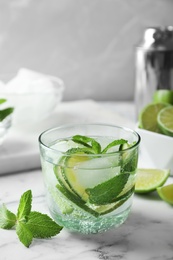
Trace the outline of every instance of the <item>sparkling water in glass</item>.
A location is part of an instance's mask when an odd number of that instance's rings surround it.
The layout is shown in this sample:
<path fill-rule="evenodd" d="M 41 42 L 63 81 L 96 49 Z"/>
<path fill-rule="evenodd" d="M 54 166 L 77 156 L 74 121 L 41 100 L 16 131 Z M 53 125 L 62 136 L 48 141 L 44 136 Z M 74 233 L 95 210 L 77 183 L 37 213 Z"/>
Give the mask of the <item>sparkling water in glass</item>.
<path fill-rule="evenodd" d="M 69 230 L 86 234 L 102 232 L 114 227 L 121 225 L 128 217 L 131 207 L 133 198 L 138 157 L 138 149 L 140 141 L 139 135 L 134 131 L 130 129 L 117 126 L 101 124 L 75 124 L 71 125 L 62 126 L 48 130 L 42 133 L 39 138 L 39 142 L 43 177 L 45 186 L 47 203 L 51 214 L 55 221 Z M 74 135 L 79 135 L 96 140 L 86 145 L 81 142 L 77 143 L 71 139 Z M 111 143 L 115 140 L 125 140 L 129 143 L 119 144 L 104 150 Z M 100 144 L 100 152 L 92 152 L 92 144 L 95 150 L 95 142 Z"/>

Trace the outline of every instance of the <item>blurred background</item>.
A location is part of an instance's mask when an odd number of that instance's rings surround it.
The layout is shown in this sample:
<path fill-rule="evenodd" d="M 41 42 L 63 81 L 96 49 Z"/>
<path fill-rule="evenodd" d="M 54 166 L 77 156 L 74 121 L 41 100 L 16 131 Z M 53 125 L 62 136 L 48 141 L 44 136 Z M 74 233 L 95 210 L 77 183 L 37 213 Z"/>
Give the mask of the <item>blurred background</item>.
<path fill-rule="evenodd" d="M 40 72 L 57 76 L 63 78 L 66 88 L 63 99 L 65 101 L 91 98 L 100 101 L 120 101 L 133 100 L 134 96 L 135 66 L 135 49 L 141 40 L 143 35 L 144 29 L 149 26 L 162 26 L 173 25 L 173 0 L 108 0 L 0 0 L 0 74 L 17 72 L 22 67 Z"/>

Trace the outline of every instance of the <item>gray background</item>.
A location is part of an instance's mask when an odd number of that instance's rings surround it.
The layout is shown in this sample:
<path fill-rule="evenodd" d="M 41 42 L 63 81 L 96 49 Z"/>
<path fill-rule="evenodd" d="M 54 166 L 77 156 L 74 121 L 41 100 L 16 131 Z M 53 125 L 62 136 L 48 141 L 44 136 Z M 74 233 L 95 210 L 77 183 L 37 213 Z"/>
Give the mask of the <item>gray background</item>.
<path fill-rule="evenodd" d="M 0 74 L 17 72 L 19 68 L 24 67 L 44 73 L 55 75 L 60 77 L 64 80 L 66 87 L 64 100 L 74 100 L 87 98 L 91 98 L 97 100 L 109 100 L 113 101 L 122 100 L 132 100 L 134 96 L 135 70 L 135 48 L 142 37 L 144 29 L 149 26 L 173 25 L 173 0 L 80 0 L 0 0 Z"/>

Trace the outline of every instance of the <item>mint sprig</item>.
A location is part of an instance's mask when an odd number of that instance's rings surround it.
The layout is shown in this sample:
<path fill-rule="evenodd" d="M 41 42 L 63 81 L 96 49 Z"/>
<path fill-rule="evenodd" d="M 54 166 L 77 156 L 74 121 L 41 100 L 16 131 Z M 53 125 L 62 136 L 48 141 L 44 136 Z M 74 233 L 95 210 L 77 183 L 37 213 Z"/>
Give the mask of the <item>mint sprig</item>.
<path fill-rule="evenodd" d="M 103 154 L 107 153 L 108 150 L 113 147 L 127 143 L 127 140 L 123 139 L 119 139 L 115 140 L 110 143 L 102 150 L 101 147 L 100 143 L 99 143 L 93 138 L 81 135 L 74 135 L 72 138 L 73 142 L 83 145 L 88 151 L 92 151 L 96 154 Z"/>
<path fill-rule="evenodd" d="M 16 215 L 10 211 L 9 211 L 6 207 L 4 203 L 0 209 L 0 227 L 4 229 L 11 229 L 16 223 Z"/>
<path fill-rule="evenodd" d="M 105 154 L 109 149 L 118 145 L 120 145 L 120 146 L 128 142 L 126 141 L 128 140 L 121 139 L 117 139 L 119 140 L 115 140 L 110 143 L 103 149 L 102 154 Z"/>
<path fill-rule="evenodd" d="M 0 123 L 2 121 L 14 111 L 14 108 L 10 107 L 2 110 L 0 110 Z"/>
<path fill-rule="evenodd" d="M 13 107 L 10 107 L 0 110 L 0 123 L 2 121 L 8 116 L 12 113 L 13 113 L 14 109 Z M 8 100 L 4 99 L 0 99 L 0 104 L 2 104 L 6 102 Z"/>
<path fill-rule="evenodd" d="M 38 212 L 34 211 L 30 213 L 28 221 L 26 224 L 27 227 L 31 232 L 34 238 L 49 238 L 59 233 L 62 228 L 51 219 L 48 215 L 40 213 L 41 212 Z"/>
<path fill-rule="evenodd" d="M 1 97 L 0 102 L 0 104 L 2 104 L 6 102 L 6 99 L 2 99 Z"/>
<path fill-rule="evenodd" d="M 15 228 L 17 234 L 20 241 L 27 247 L 29 247 L 32 242 L 33 238 L 49 238 L 56 235 L 61 231 L 63 227 L 60 226 L 47 215 L 36 211 L 31 211 L 32 205 L 32 194 L 31 190 L 28 190 L 21 196 L 18 208 L 17 213 L 16 215 L 10 211 L 6 208 L 5 204 L 4 203 L 0 209 L 0 228 L 5 229 L 10 229 Z"/>
<path fill-rule="evenodd" d="M 25 223 L 19 221 L 16 226 L 16 232 L 21 243 L 22 243 L 27 247 L 29 247 L 32 242 L 33 238 L 33 234 L 32 233 L 26 225 L 27 224 L 23 224 Z"/>
<path fill-rule="evenodd" d="M 20 221 L 27 221 L 26 217 L 28 217 L 31 211 L 32 199 L 32 194 L 31 190 L 26 191 L 28 192 L 23 193 L 23 195 L 21 196 L 18 208 L 17 215 L 17 219 Z"/>
<path fill-rule="evenodd" d="M 80 135 L 76 135 L 72 137 L 72 140 L 77 143 L 80 144 L 81 144 L 87 148 L 91 150 L 93 150 L 94 153 L 99 154 L 101 151 L 101 145 L 94 139 L 90 137 Z"/>

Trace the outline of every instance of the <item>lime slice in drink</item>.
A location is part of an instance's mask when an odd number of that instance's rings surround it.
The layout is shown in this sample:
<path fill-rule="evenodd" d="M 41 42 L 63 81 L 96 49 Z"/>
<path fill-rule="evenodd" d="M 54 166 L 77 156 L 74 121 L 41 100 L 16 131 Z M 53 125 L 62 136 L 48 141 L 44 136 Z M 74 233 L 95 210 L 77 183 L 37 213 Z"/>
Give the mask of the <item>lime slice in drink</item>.
<path fill-rule="evenodd" d="M 141 112 L 139 116 L 139 127 L 143 129 L 159 133 L 161 133 L 160 129 L 159 129 L 157 120 L 157 116 L 160 111 L 167 106 L 169 105 L 165 103 L 152 103 L 148 105 L 141 111 Z"/>
<path fill-rule="evenodd" d="M 162 199 L 166 202 L 171 204 L 172 206 L 173 204 L 173 184 L 168 184 L 170 185 L 166 185 L 162 187 L 157 188 L 157 191 L 159 195 L 161 198 Z"/>
<path fill-rule="evenodd" d="M 156 103 L 161 103 L 159 102 L 164 103 L 173 104 L 173 91 L 171 90 L 165 89 L 162 89 L 155 91 L 153 97 L 153 101 Z"/>
<path fill-rule="evenodd" d="M 86 191 L 87 188 L 91 188 L 112 178 L 117 174 L 120 172 L 120 166 L 116 166 L 119 162 L 119 157 L 113 156 L 100 157 L 96 156 L 91 158 L 88 154 L 76 151 L 77 152 L 72 154 L 68 157 L 66 157 L 66 159 L 64 163 L 65 165 L 63 172 L 64 179 L 68 184 L 73 192 L 79 196 L 82 200 L 87 201 L 88 199 L 88 195 Z"/>
<path fill-rule="evenodd" d="M 65 202 L 71 202 L 69 203 L 73 208 L 74 209 L 75 209 L 79 207 L 80 209 L 81 210 L 85 212 L 85 214 L 88 213 L 96 217 L 100 216 L 99 215 L 99 213 L 87 206 L 83 200 L 82 200 L 74 194 L 72 193 L 68 190 L 62 186 L 58 184 L 56 185 L 58 186 L 56 186 L 59 191 L 60 193 L 61 191 L 61 196 L 63 195 L 64 199 L 65 197 Z M 72 211 L 71 211 L 72 213 L 74 212 Z"/>
<path fill-rule="evenodd" d="M 97 206 L 93 204 L 91 205 L 92 207 L 92 209 L 94 209 L 96 213 L 100 215 L 104 215 L 109 213 L 113 211 L 125 203 L 130 196 L 129 196 L 125 198 L 120 200 L 121 201 L 117 201 L 117 202 L 105 205 L 103 205 Z"/>
<path fill-rule="evenodd" d="M 71 183 L 76 182 L 76 178 L 74 175 L 74 167 L 79 167 L 80 163 L 84 162 L 88 157 L 86 153 L 84 152 L 82 148 L 73 148 L 69 150 L 69 154 L 66 156 L 61 157 L 61 158 L 57 165 L 54 166 L 54 172 L 61 186 L 75 195 L 79 195 L 78 194 L 72 186 Z M 67 176 L 69 173 L 69 180 L 68 180 Z M 78 185 L 78 184 L 79 183 L 75 184 Z"/>
<path fill-rule="evenodd" d="M 166 169 L 150 169 L 138 168 L 137 171 L 136 181 L 135 190 L 136 193 L 147 193 L 155 190 L 159 187 L 163 185 L 166 181 L 170 174 L 170 170 Z"/>
<path fill-rule="evenodd" d="M 89 156 L 83 152 L 76 151 L 76 153 L 74 153 L 67 157 L 66 158 L 64 162 L 65 165 L 63 169 L 63 177 L 65 181 L 69 186 L 71 190 L 83 200 L 86 201 L 88 197 L 85 191 L 85 187 L 81 184 L 78 178 L 78 176 L 76 176 L 77 168 L 78 170 L 81 166 L 80 165 L 84 162 L 89 160 Z"/>
<path fill-rule="evenodd" d="M 170 136 L 173 136 L 173 106 L 169 106 L 167 107 L 166 107 L 159 112 L 157 119 L 158 125 L 163 134 Z"/>
<path fill-rule="evenodd" d="M 80 148 L 73 149 L 73 147 L 69 152 L 69 156 L 63 156 L 60 161 L 59 164 L 54 167 L 54 171 L 59 183 L 57 186 L 58 189 L 66 200 L 73 204 L 76 204 L 76 207 L 79 207 L 86 212 L 96 217 L 100 215 L 106 214 L 112 211 L 124 203 L 128 199 L 132 192 L 131 190 L 129 191 L 125 190 L 120 201 L 106 205 L 101 205 L 96 206 L 87 204 L 88 196 L 86 189 L 87 188 L 95 186 L 112 178 L 120 171 L 120 166 L 116 166 L 119 162 L 119 156 L 116 160 L 116 156 L 110 156 L 96 157 L 91 159 L 88 153 L 84 150 Z"/>

